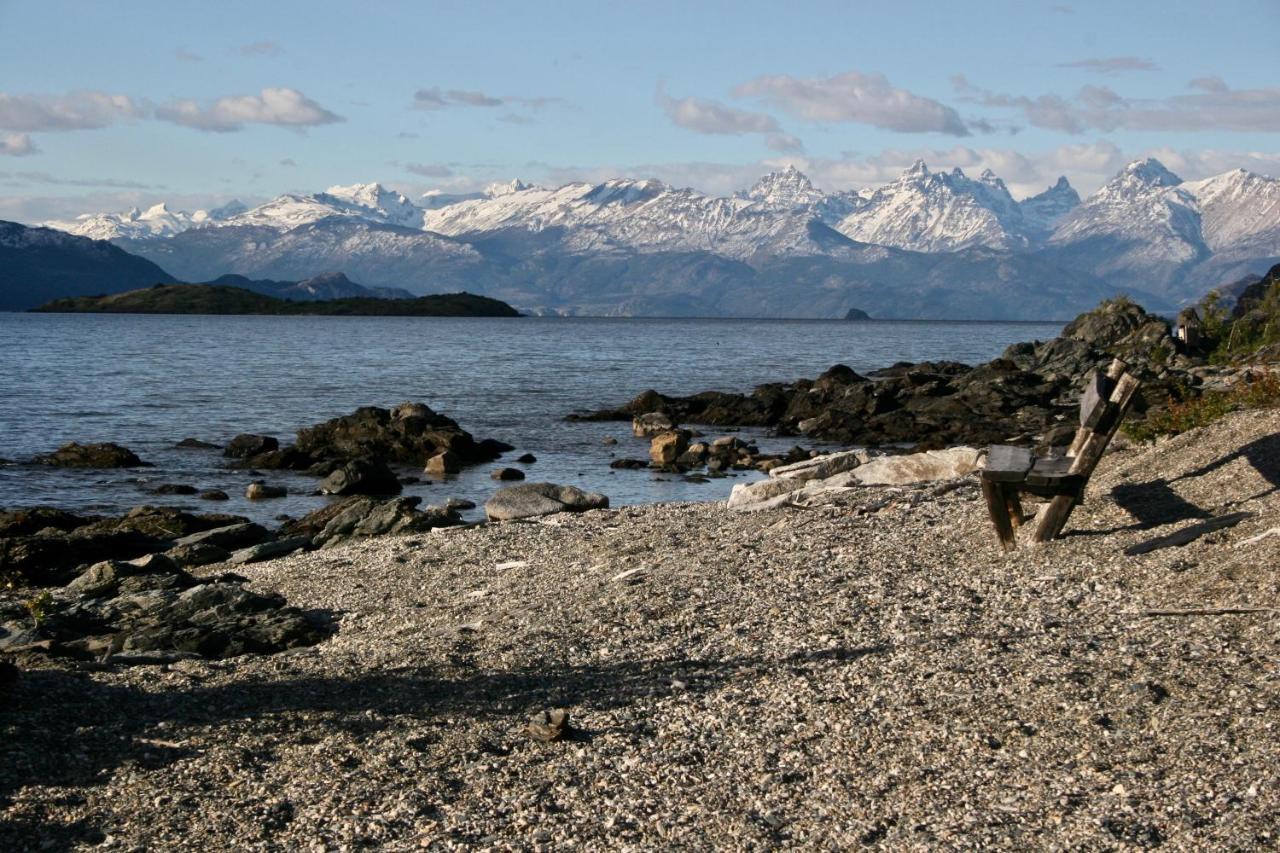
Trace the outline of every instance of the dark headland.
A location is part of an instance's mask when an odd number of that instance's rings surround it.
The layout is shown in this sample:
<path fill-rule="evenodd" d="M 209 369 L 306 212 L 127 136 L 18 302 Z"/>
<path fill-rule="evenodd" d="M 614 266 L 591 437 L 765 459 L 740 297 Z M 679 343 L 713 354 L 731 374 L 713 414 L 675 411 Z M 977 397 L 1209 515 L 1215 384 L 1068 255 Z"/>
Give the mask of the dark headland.
<path fill-rule="evenodd" d="M 361 297 L 297 302 L 256 293 L 246 289 L 220 285 L 158 284 L 152 287 L 115 294 L 56 299 L 32 311 L 46 313 L 119 313 L 142 314 L 244 315 L 432 316 L 445 317 L 520 317 L 516 309 L 502 301 L 468 293 L 439 294 L 403 299 Z"/>

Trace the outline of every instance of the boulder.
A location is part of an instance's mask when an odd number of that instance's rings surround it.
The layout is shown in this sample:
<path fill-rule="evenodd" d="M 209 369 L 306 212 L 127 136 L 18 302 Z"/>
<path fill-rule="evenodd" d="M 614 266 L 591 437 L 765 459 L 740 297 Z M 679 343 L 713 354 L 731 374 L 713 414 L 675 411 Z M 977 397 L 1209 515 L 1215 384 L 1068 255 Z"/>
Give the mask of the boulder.
<path fill-rule="evenodd" d="M 36 456 L 34 461 L 38 464 L 62 467 L 87 468 L 125 468 L 150 466 L 130 450 L 120 445 L 108 442 L 104 443 L 81 444 L 73 442 L 62 446 L 52 453 Z"/>
<path fill-rule="evenodd" d="M 193 495 L 199 493 L 196 488 L 187 484 L 164 483 L 151 490 L 153 494 L 162 495 Z"/>
<path fill-rule="evenodd" d="M 688 434 L 683 431 L 668 431 L 655 435 L 652 439 L 650 447 L 650 458 L 653 464 L 661 466 L 667 466 L 674 465 L 676 461 L 688 448 Z"/>
<path fill-rule="evenodd" d="M 181 449 L 217 449 L 218 445 L 191 437 L 187 437 L 176 443 L 175 447 Z"/>
<path fill-rule="evenodd" d="M 286 488 L 282 486 L 269 485 L 264 482 L 259 480 L 250 483 L 245 492 L 245 497 L 250 500 L 260 500 L 284 497 L 288 493 Z"/>
<path fill-rule="evenodd" d="M 519 469 L 507 467 L 494 469 L 490 474 L 491 479 L 499 481 L 514 481 L 525 480 L 525 473 Z"/>
<path fill-rule="evenodd" d="M 296 445 L 298 450 L 316 459 L 350 459 L 369 457 L 388 462 L 423 465 L 432 457 L 446 451 L 453 452 L 463 465 L 493 460 L 511 446 L 491 440 L 479 443 L 453 420 L 432 410 L 423 403 L 405 403 L 390 410 L 377 407 L 363 407 L 352 413 L 298 431 Z"/>
<path fill-rule="evenodd" d="M 238 459 L 243 459 L 278 450 L 279 446 L 278 440 L 271 436 L 252 434 L 241 434 L 234 437 L 226 446 L 223 452 L 225 456 Z"/>
<path fill-rule="evenodd" d="M 531 453 L 526 453 L 516 458 L 516 462 L 523 464 L 531 464 L 537 462 L 537 457 Z"/>
<path fill-rule="evenodd" d="M 897 485 L 956 478 L 973 473 L 981 467 L 981 452 L 973 447 L 960 447 L 894 456 L 883 456 L 869 461 L 853 471 L 853 475 L 862 485 Z"/>
<path fill-rule="evenodd" d="M 296 551 L 312 547 L 312 538 L 304 536 L 295 536 L 266 542 L 238 550 L 228 558 L 227 562 L 234 564 L 245 564 L 272 559 L 288 555 Z"/>
<path fill-rule="evenodd" d="M 176 545 L 163 554 L 168 557 L 177 565 L 184 568 L 202 566 L 225 561 L 231 557 L 231 551 L 206 542 L 187 545 Z"/>
<path fill-rule="evenodd" d="M 0 537 L 8 537 L 34 534 L 41 531 L 53 529 L 66 532 L 86 525 L 97 519 L 93 517 L 80 516 L 60 509 L 49 507 L 33 507 L 4 511 L 0 511 Z"/>
<path fill-rule="evenodd" d="M 416 532 L 460 524 L 461 520 L 451 507 L 429 507 L 424 510 L 417 509 L 422 499 L 418 497 L 402 497 L 383 500 L 361 496 L 354 496 L 314 511 L 300 519 L 286 523 L 281 532 L 289 536 L 310 536 L 315 545 L 329 547 L 353 538 Z"/>
<path fill-rule="evenodd" d="M 330 474 L 321 484 L 319 488 L 322 494 L 339 495 L 362 494 L 371 495 L 393 495 L 401 492 L 401 484 L 394 473 L 384 462 L 366 457 L 362 457 L 346 463 Z"/>
<path fill-rule="evenodd" d="M 173 543 L 175 547 L 192 546 L 205 544 L 215 546 L 230 551 L 236 550 L 263 542 L 271 538 L 271 534 L 262 526 L 252 522 L 245 521 L 239 523 L 203 531 L 177 539 Z"/>
<path fill-rule="evenodd" d="M 650 412 L 638 415 L 632 421 L 633 435 L 637 437 L 650 437 L 673 430 L 676 426 L 670 416 L 663 412 Z"/>
<path fill-rule="evenodd" d="M 432 456 L 428 459 L 424 468 L 424 473 L 436 477 L 443 477 L 453 475 L 459 472 L 462 466 L 462 461 L 460 457 L 451 451 L 447 450 Z"/>
<path fill-rule="evenodd" d="M 211 489 L 200 493 L 199 496 L 201 500 L 216 501 L 226 501 L 230 499 L 226 492 L 218 489 Z"/>
<path fill-rule="evenodd" d="M 545 483 L 531 483 L 500 489 L 485 505 L 486 516 L 491 522 L 547 515 L 562 512 L 576 512 L 609 507 L 608 498 L 602 494 L 585 492 L 575 487 Z"/>

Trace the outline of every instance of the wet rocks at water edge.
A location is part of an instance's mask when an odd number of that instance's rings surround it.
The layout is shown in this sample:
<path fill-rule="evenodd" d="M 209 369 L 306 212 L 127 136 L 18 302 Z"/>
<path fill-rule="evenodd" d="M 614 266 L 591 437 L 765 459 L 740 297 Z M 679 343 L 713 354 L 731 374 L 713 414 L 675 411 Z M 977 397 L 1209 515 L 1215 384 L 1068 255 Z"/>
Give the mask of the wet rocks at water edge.
<path fill-rule="evenodd" d="M 364 496 L 354 496 L 321 508 L 299 519 L 284 523 L 280 531 L 283 535 L 291 537 L 302 536 L 309 537 L 316 546 L 331 547 L 351 539 L 393 534 L 421 532 L 440 527 L 454 526 L 462 523 L 453 506 L 430 506 L 420 510 L 421 499 L 417 497 L 402 497 L 385 500 Z"/>
<path fill-rule="evenodd" d="M 490 475 L 491 479 L 498 481 L 515 481 L 524 480 L 526 475 L 520 469 L 508 467 L 503 467 L 492 470 Z"/>
<path fill-rule="evenodd" d="M 382 461 L 366 457 L 362 457 L 346 463 L 331 473 L 321 484 L 319 489 L 322 494 L 339 495 L 363 494 L 370 495 L 393 495 L 401 492 L 401 484 L 393 471 Z"/>
<path fill-rule="evenodd" d="M 270 436 L 245 433 L 235 436 L 226 446 L 223 451 L 224 455 L 230 458 L 245 459 L 274 451 L 279 448 L 279 441 L 275 438 Z"/>
<path fill-rule="evenodd" d="M 424 473 L 434 477 L 444 477 L 456 474 L 462 469 L 462 460 L 451 451 L 447 450 L 429 457 L 424 468 Z"/>
<path fill-rule="evenodd" d="M 491 521 L 502 521 L 541 516 L 564 512 L 580 512 L 609 507 L 609 500 L 605 495 L 581 490 L 577 487 L 545 483 L 531 483 L 500 489 L 485 505 L 486 518 Z"/>
<path fill-rule="evenodd" d="M 149 463 L 143 461 L 132 451 L 118 444 L 107 442 L 83 444 L 72 442 L 60 447 L 54 452 L 37 456 L 33 461 L 37 464 L 71 468 L 121 468 L 150 467 Z"/>
<path fill-rule="evenodd" d="M 288 493 L 286 487 L 268 484 L 261 480 L 257 480 L 250 483 L 246 488 L 245 493 L 245 497 L 250 500 L 262 500 L 285 497 Z"/>
<path fill-rule="evenodd" d="M 1073 428 L 1070 422 L 1078 402 L 1078 382 L 1092 369 L 1104 369 L 1113 357 L 1122 357 L 1143 384 L 1143 394 L 1147 400 L 1180 399 L 1203 384 L 1196 367 L 1204 360 L 1171 336 L 1168 322 L 1123 299 L 1116 299 L 1078 317 L 1055 340 L 1011 345 L 999 358 L 975 367 L 955 362 L 900 363 L 863 376 L 844 365 L 836 365 L 814 379 L 760 385 L 748 394 L 708 391 L 685 397 L 670 397 L 651 390 L 643 392 L 622 407 L 568 416 L 573 420 L 631 420 L 636 436 L 669 431 L 676 423 L 770 428 L 780 435 L 798 435 L 850 445 L 881 446 L 912 442 L 924 450 L 962 444 L 1016 443 L 1046 446 Z"/>

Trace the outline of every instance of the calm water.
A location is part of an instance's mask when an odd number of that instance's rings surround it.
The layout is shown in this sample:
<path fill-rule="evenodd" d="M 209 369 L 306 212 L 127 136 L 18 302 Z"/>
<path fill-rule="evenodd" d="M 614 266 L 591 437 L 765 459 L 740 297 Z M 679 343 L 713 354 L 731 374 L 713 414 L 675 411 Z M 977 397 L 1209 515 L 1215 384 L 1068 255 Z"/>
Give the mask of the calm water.
<path fill-rule="evenodd" d="M 723 499 L 740 477 L 695 484 L 670 475 L 608 469 L 612 456 L 647 457 L 647 446 L 622 423 L 565 423 L 567 412 L 623 403 L 647 387 L 675 395 L 710 389 L 748 390 L 756 384 L 814 376 L 837 362 L 865 371 L 903 360 L 950 359 L 974 363 L 992 358 L 1011 342 L 1054 337 L 1061 324 L 994 323 L 592 319 L 517 319 L 39 315 L 0 314 L 0 457 L 20 462 L 69 441 L 117 441 L 156 466 L 130 471 L 60 470 L 22 464 L 0 466 L 0 506 L 49 505 L 111 513 L 145 502 L 241 513 L 266 522 L 283 513 L 299 516 L 327 500 L 309 495 L 319 481 L 300 475 L 270 472 L 267 479 L 290 487 L 290 498 L 251 504 L 242 498 L 248 474 L 227 469 L 219 451 L 174 450 L 174 442 L 189 436 L 221 444 L 239 432 L 271 433 L 285 443 L 298 428 L 369 405 L 421 401 L 452 418 L 478 438 L 495 437 L 517 446 L 508 459 L 530 451 L 539 461 L 526 467 L 529 480 L 548 480 L 605 492 L 615 504 Z M 410 486 L 405 491 L 434 503 L 455 495 L 482 503 L 497 487 L 482 465 L 451 481 Z M 222 503 L 147 494 L 160 482 L 224 489 L 233 499 Z M 743 431 L 766 448 L 786 448 L 796 442 Z"/>

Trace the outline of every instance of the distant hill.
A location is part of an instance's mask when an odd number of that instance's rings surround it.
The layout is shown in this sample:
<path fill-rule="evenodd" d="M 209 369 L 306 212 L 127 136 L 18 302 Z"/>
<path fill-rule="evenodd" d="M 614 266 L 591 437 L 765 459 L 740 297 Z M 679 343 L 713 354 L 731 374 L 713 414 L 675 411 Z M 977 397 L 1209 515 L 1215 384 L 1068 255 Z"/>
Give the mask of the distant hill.
<path fill-rule="evenodd" d="M 466 293 L 441 294 L 410 298 L 387 299 L 372 297 L 357 297 L 327 300 L 292 301 L 258 293 L 243 288 L 214 284 L 157 284 L 152 287 L 109 295 L 58 299 L 32 310 L 45 313 L 110 313 L 220 315 L 326 315 L 383 316 L 517 317 L 519 313 L 509 305 L 498 300 Z"/>
<path fill-rule="evenodd" d="M 224 275 L 203 284 L 222 285 L 244 289 L 266 295 L 294 301 L 316 301 L 364 297 L 386 299 L 410 299 L 415 295 L 404 289 L 393 287 L 366 287 L 351 281 L 342 272 L 328 272 L 300 281 L 254 280 L 242 275 L 230 274 Z"/>
<path fill-rule="evenodd" d="M 15 222 L 0 221 L 0 311 L 25 310 L 41 304 L 53 296 L 81 296 L 119 291 L 173 279 L 170 275 L 151 261 L 132 255 L 108 242 L 74 235 L 44 227 L 28 227 Z"/>

